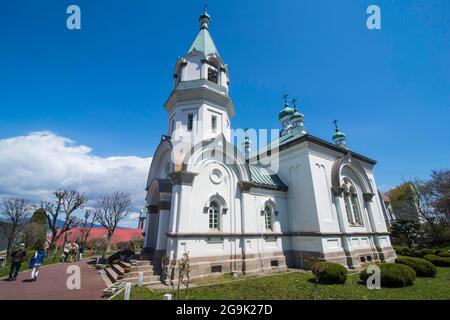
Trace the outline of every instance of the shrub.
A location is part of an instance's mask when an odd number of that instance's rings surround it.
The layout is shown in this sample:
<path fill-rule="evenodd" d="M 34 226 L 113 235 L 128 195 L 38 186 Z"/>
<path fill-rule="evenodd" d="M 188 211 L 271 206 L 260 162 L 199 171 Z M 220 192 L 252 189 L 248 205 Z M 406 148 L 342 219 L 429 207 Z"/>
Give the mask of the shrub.
<path fill-rule="evenodd" d="M 436 250 L 432 249 L 422 249 L 421 251 L 422 257 L 426 255 L 432 254 L 436 254 Z"/>
<path fill-rule="evenodd" d="M 433 265 L 443 267 L 450 267 L 450 258 L 448 257 L 443 257 L 431 254 L 424 256 L 424 259 L 432 263 Z"/>
<path fill-rule="evenodd" d="M 422 250 L 420 250 L 413 248 L 401 247 L 396 250 L 397 254 L 402 256 L 417 257 L 423 257 L 424 253 L 423 255 Z"/>
<path fill-rule="evenodd" d="M 395 260 L 396 263 L 406 265 L 410 267 L 415 271 L 417 276 L 420 277 L 433 277 L 436 275 L 437 271 L 436 267 L 430 262 L 426 260 L 420 258 L 406 257 L 400 257 Z"/>
<path fill-rule="evenodd" d="M 406 265 L 400 264 L 382 264 L 378 266 L 380 267 L 381 285 L 383 287 L 403 287 L 413 285 L 416 277 L 416 272 L 410 267 Z M 367 268 L 360 272 L 360 279 L 365 282 L 372 275 L 367 272 Z"/>
<path fill-rule="evenodd" d="M 438 256 L 447 258 L 450 257 L 450 252 L 440 251 L 442 252 L 440 252 L 437 254 Z"/>
<path fill-rule="evenodd" d="M 319 283 L 334 284 L 341 284 L 346 282 L 347 276 L 347 269 L 343 266 L 339 264 L 335 263 L 327 262 L 320 262 L 313 265 L 312 270 L 313 274 L 318 278 Z"/>
<path fill-rule="evenodd" d="M 130 242 L 128 241 L 119 241 L 121 242 L 117 242 L 116 245 L 115 245 L 118 250 L 125 250 L 130 248 Z"/>

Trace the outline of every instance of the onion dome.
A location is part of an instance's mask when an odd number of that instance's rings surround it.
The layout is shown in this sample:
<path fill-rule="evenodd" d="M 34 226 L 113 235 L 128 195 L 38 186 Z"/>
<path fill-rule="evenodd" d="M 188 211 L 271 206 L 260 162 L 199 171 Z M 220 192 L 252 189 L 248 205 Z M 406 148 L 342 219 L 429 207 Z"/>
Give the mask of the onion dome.
<path fill-rule="evenodd" d="M 278 117 L 279 115 L 279 120 L 283 119 L 284 117 L 291 116 L 295 113 L 295 110 L 291 107 L 289 105 L 287 99 L 288 95 L 284 95 L 284 97 L 283 97 L 285 101 L 284 108 L 279 112 Z"/>
<path fill-rule="evenodd" d="M 281 119 L 287 116 L 291 116 L 294 115 L 295 112 L 294 109 L 288 106 L 284 106 L 286 107 L 280 111 L 278 117 L 279 115 L 279 119 Z"/>
<path fill-rule="evenodd" d="M 339 146 L 346 148 L 347 148 L 346 141 L 346 134 L 340 131 L 337 125 L 338 121 L 336 120 L 333 121 L 333 122 L 335 126 L 335 133 L 332 137 L 333 141 Z"/>
<path fill-rule="evenodd" d="M 292 115 L 291 114 L 290 120 L 293 121 L 298 120 L 296 119 L 302 120 L 304 119 L 304 115 L 297 110 L 296 109 Z"/>

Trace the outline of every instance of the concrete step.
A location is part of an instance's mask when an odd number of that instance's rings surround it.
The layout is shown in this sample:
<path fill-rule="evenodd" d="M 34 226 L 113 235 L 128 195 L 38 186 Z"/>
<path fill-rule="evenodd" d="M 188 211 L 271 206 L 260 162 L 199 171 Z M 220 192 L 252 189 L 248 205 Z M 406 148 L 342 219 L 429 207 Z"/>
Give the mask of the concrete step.
<path fill-rule="evenodd" d="M 105 270 L 105 273 L 106 275 L 112 283 L 116 282 L 117 280 L 118 275 L 115 270 L 111 267 L 107 267 Z"/>
<path fill-rule="evenodd" d="M 113 264 L 112 266 L 111 264 L 111 268 L 115 271 L 115 273 L 119 275 L 119 274 L 122 275 L 124 274 L 124 268 L 118 264 Z"/>
<path fill-rule="evenodd" d="M 131 268 L 131 263 L 126 262 L 122 261 L 119 261 L 118 265 L 122 267 L 123 268 Z"/>
<path fill-rule="evenodd" d="M 136 266 L 153 266 L 153 262 L 148 260 L 144 260 L 140 261 L 136 261 L 135 264 L 136 262 Z"/>
<path fill-rule="evenodd" d="M 105 283 L 107 288 L 108 288 L 112 286 L 114 282 L 112 281 L 111 280 L 108 276 L 105 270 L 99 270 L 99 273 L 101 277 Z"/>
<path fill-rule="evenodd" d="M 160 276 L 145 276 L 143 279 L 143 284 L 160 284 Z M 132 278 L 128 278 L 124 279 L 124 281 L 129 282 L 133 283 L 131 284 L 136 284 L 138 280 L 138 277 L 134 277 Z"/>
<path fill-rule="evenodd" d="M 133 278 L 137 278 L 139 276 L 139 272 L 128 272 L 130 273 L 124 273 L 124 279 Z M 139 271 L 142 272 L 143 272 L 143 276 L 146 277 L 151 276 L 155 276 L 155 274 L 151 271 Z"/>
<path fill-rule="evenodd" d="M 154 269 L 153 265 L 141 265 L 139 266 L 135 266 L 131 268 L 131 271 L 154 271 Z"/>

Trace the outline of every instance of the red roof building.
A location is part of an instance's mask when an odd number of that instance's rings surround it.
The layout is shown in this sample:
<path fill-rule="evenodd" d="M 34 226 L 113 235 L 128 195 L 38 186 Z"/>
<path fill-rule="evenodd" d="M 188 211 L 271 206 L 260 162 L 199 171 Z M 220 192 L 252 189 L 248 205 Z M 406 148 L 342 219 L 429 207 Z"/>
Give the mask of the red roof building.
<path fill-rule="evenodd" d="M 112 240 L 112 244 L 115 245 L 119 242 L 124 242 L 129 241 L 133 239 L 143 239 L 143 230 L 136 228 L 117 228 L 114 233 Z M 67 232 L 67 236 L 62 236 L 56 245 L 61 246 L 64 242 L 64 238 L 67 237 L 67 240 L 76 241 L 81 237 L 82 231 L 81 233 L 82 228 L 76 227 Z M 87 240 L 94 238 L 101 237 L 107 237 L 107 230 L 104 228 L 92 228 L 90 232 Z"/>

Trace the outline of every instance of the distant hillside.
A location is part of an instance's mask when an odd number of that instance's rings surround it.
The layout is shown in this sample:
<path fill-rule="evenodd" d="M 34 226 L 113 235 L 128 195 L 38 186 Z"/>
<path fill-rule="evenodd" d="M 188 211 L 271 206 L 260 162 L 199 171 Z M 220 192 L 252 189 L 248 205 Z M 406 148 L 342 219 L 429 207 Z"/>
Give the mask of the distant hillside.
<path fill-rule="evenodd" d="M 64 224 L 64 220 L 58 219 L 57 220 L 56 224 L 57 228 L 61 228 Z M 2 217 L 0 217 L 0 222 L 8 222 L 7 220 Z M 93 227 L 96 228 L 101 228 L 102 226 L 98 224 L 94 224 Z"/>
<path fill-rule="evenodd" d="M 61 228 L 64 224 L 64 220 L 62 220 L 58 219 L 56 224 L 57 228 Z M 93 227 L 96 228 L 102 228 L 102 226 L 98 224 L 94 224 Z"/>

